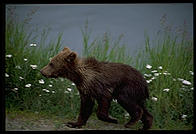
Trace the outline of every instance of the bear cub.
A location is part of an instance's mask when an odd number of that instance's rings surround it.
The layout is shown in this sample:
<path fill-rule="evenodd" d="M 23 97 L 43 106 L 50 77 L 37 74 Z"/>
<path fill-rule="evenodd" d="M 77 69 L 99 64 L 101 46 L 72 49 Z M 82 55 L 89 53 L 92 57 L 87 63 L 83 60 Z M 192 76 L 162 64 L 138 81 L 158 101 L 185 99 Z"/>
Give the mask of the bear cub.
<path fill-rule="evenodd" d="M 117 120 L 109 116 L 109 109 L 112 99 L 116 99 L 119 104 L 128 112 L 131 118 L 125 125 L 125 127 L 129 127 L 133 125 L 138 121 L 141 120 L 143 124 L 143 131 L 151 128 L 153 120 L 153 116 L 148 112 L 144 104 L 147 98 L 149 98 L 149 94 L 146 81 L 143 77 L 141 73 L 132 67 L 128 65 L 120 63 L 115 63 L 98 61 L 94 58 L 91 57 L 87 58 L 82 58 L 78 57 L 76 53 L 65 47 L 60 53 L 53 57 L 49 63 L 40 71 L 42 75 L 48 78 L 54 78 L 61 77 L 66 78 L 70 80 L 75 83 L 78 90 L 79 90 L 81 102 L 80 111 L 77 122 L 69 122 L 66 124 L 70 127 L 76 127 L 80 128 L 81 126 L 85 125 L 88 119 L 92 112 L 93 107 L 96 99 L 98 104 L 97 115 L 98 119 L 107 122 L 113 123 L 117 123 Z"/>

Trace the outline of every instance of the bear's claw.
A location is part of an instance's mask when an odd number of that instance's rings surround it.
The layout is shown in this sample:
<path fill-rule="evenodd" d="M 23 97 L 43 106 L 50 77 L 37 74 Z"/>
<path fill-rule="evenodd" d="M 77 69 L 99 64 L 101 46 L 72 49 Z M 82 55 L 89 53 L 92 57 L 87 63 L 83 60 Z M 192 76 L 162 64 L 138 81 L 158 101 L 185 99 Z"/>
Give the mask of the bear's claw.
<path fill-rule="evenodd" d="M 77 122 L 69 122 L 65 125 L 71 128 L 81 128 L 83 124 L 81 124 Z"/>

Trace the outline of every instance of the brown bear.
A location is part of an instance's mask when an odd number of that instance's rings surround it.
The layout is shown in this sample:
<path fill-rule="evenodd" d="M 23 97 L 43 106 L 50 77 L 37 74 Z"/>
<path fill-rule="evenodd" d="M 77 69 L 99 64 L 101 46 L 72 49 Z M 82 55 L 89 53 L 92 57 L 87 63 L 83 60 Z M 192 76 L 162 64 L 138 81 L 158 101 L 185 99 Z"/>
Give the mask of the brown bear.
<path fill-rule="evenodd" d="M 113 123 L 117 123 L 117 120 L 108 115 L 109 109 L 112 99 L 116 99 L 119 104 L 128 112 L 131 117 L 130 121 L 124 127 L 129 127 L 135 124 L 138 120 L 142 121 L 144 130 L 151 128 L 153 120 L 153 116 L 148 112 L 144 105 L 145 101 L 149 96 L 146 80 L 143 77 L 141 73 L 132 67 L 128 65 L 120 63 L 101 62 L 92 57 L 88 58 L 82 58 L 78 57 L 76 53 L 65 47 L 61 52 L 52 58 L 48 65 L 41 70 L 41 74 L 46 77 L 51 78 L 63 77 L 68 79 L 74 82 L 76 86 L 79 91 L 81 100 L 80 111 L 79 116 L 77 122 L 68 122 L 68 127 L 77 127 L 79 128 L 83 125 L 85 125 L 90 115 L 91 115 L 95 99 L 98 104 L 97 116 L 100 120 Z"/>

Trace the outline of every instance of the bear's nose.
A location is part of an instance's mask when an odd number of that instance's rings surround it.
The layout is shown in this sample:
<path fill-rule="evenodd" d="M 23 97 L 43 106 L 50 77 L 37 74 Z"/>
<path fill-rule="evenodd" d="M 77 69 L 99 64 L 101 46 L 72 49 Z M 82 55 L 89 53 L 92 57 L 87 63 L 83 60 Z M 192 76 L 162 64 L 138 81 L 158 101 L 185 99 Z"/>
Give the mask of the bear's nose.
<path fill-rule="evenodd" d="M 44 76 L 45 76 L 42 69 L 41 71 L 40 69 L 40 73 Z"/>
<path fill-rule="evenodd" d="M 40 72 L 44 77 L 48 77 L 44 72 L 43 70 L 44 69 L 40 70 Z"/>

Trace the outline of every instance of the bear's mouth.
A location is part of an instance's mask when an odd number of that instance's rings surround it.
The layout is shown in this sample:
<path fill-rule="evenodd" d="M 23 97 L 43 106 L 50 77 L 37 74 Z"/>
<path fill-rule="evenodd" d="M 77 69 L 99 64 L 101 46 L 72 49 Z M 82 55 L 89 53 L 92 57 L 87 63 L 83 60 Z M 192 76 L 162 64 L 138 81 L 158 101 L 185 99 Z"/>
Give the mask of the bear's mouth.
<path fill-rule="evenodd" d="M 42 72 L 44 71 L 40 71 L 43 76 L 47 78 L 50 78 L 50 76 L 45 74 L 45 73 Z"/>
<path fill-rule="evenodd" d="M 54 75 L 43 75 L 47 78 L 58 78 L 58 76 Z"/>
<path fill-rule="evenodd" d="M 49 76 L 42 73 L 43 76 L 47 78 L 49 78 Z"/>
<path fill-rule="evenodd" d="M 47 78 L 58 78 L 58 75 L 56 74 L 50 74 L 52 75 L 48 75 Z"/>
<path fill-rule="evenodd" d="M 54 75 L 50 77 L 47 78 L 58 78 L 58 76 Z"/>

